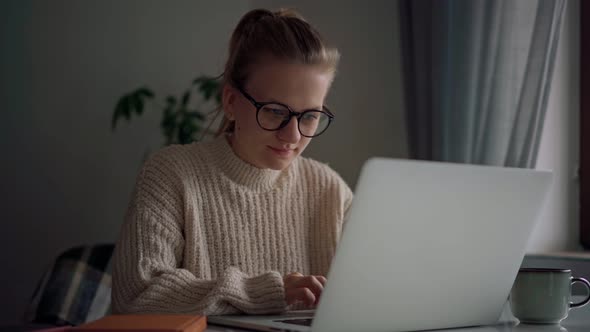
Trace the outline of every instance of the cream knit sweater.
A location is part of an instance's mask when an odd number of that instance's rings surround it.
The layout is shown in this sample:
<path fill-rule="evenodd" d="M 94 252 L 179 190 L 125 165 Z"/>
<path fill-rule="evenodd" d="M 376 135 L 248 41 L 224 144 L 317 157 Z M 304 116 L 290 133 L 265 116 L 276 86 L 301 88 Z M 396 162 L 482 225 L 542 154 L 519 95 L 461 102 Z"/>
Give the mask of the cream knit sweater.
<path fill-rule="evenodd" d="M 326 165 L 307 158 L 297 157 L 287 169 L 280 171 L 257 168 L 239 159 L 233 152 L 224 136 L 209 142 L 167 147 L 152 155 L 142 168 L 114 253 L 112 307 L 114 313 L 177 313 L 226 314 L 242 312 L 256 314 L 286 311 L 282 276 L 292 272 L 300 272 L 306 275 L 326 275 L 341 232 L 343 218 L 351 204 L 352 192 L 343 180 Z"/>

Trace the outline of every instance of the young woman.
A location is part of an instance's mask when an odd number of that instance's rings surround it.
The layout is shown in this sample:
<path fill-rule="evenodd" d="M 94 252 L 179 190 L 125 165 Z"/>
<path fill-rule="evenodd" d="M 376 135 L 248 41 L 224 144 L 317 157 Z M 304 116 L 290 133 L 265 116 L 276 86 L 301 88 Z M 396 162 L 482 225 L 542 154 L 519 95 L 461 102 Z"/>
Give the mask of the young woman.
<path fill-rule="evenodd" d="M 335 74 L 339 56 L 338 50 L 326 47 L 317 31 L 294 11 L 253 10 L 243 17 L 233 32 L 224 73 L 222 108 L 224 119 L 217 138 L 211 141 L 164 148 L 150 157 L 140 172 L 115 252 L 113 274 L 112 308 L 114 313 L 138 313 L 161 312 L 213 314 L 248 313 L 256 314 L 281 312 L 293 306 L 314 307 L 319 300 L 341 231 L 344 217 L 351 204 L 352 192 L 340 176 L 325 164 L 300 156 L 312 139 L 326 131 L 335 115 L 323 104 Z"/>

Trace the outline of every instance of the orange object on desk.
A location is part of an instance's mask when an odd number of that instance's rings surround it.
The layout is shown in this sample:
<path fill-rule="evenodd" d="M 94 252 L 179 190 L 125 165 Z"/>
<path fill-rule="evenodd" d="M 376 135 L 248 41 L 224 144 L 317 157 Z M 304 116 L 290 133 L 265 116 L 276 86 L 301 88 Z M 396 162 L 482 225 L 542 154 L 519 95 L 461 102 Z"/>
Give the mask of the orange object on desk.
<path fill-rule="evenodd" d="M 161 332 L 201 332 L 205 330 L 207 325 L 205 316 L 195 315 L 146 314 L 144 315 L 109 315 L 95 321 L 84 324 L 71 328 L 70 331 L 83 332 L 123 332 L 138 331 Z"/>

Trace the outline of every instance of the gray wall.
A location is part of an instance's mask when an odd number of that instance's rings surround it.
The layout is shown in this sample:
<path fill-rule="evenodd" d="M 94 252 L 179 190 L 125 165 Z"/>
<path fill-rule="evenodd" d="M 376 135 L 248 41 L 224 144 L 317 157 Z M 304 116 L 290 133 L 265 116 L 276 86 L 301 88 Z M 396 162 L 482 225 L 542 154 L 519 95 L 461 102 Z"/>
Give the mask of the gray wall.
<path fill-rule="evenodd" d="M 2 217 L 4 226 L 0 236 L 0 325 L 18 322 L 28 297 L 41 274 L 57 253 L 69 247 L 80 244 L 112 242 L 116 239 L 129 196 L 144 154 L 159 147 L 162 141 L 158 126 L 159 114 L 154 110 L 138 120 L 122 125 L 114 134 L 109 129 L 114 102 L 122 93 L 146 83 L 160 93 L 175 93 L 186 87 L 194 76 L 201 73 L 214 74 L 221 71 L 231 30 L 245 10 L 265 4 L 233 1 L 176 1 L 172 4 L 162 1 L 0 1 L 1 65 L 2 145 Z M 402 156 L 406 153 L 401 101 L 396 2 L 382 1 L 367 7 L 359 2 L 328 4 L 306 1 L 295 4 L 343 53 L 340 71 L 328 101 L 337 113 L 337 122 L 330 131 L 311 145 L 307 155 L 329 163 L 354 187 L 360 163 L 370 155 Z M 282 5 L 278 3 L 267 2 L 271 9 Z"/>

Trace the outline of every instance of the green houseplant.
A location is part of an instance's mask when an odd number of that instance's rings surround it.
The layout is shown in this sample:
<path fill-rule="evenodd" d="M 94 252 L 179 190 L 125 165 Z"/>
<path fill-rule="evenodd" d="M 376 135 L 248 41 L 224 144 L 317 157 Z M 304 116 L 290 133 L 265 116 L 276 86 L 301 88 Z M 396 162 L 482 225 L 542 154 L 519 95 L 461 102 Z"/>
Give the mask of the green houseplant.
<path fill-rule="evenodd" d="M 112 117 L 112 130 L 114 131 L 118 122 L 122 119 L 130 120 L 134 116 L 138 117 L 142 115 L 148 103 L 152 103 L 163 112 L 160 123 L 160 127 L 165 139 L 165 145 L 176 144 L 186 144 L 198 140 L 204 133 L 205 128 L 206 116 L 202 110 L 203 104 L 199 106 L 192 106 L 191 100 L 195 92 L 200 96 L 201 101 L 208 105 L 214 104 L 215 109 L 221 105 L 221 82 L 220 77 L 212 77 L 203 75 L 194 79 L 190 85 L 181 96 L 169 95 L 164 98 L 164 103 L 159 103 L 155 94 L 150 88 L 144 86 L 125 94 L 118 99 Z"/>

